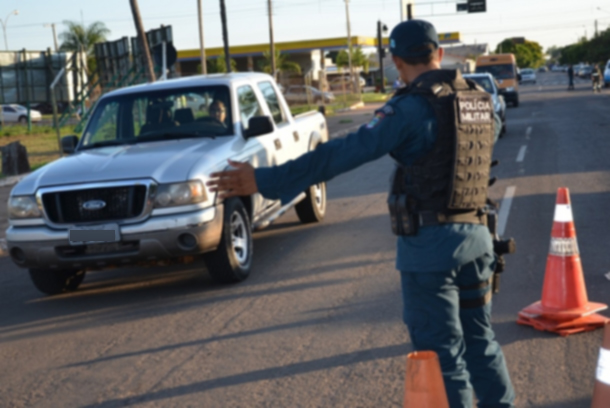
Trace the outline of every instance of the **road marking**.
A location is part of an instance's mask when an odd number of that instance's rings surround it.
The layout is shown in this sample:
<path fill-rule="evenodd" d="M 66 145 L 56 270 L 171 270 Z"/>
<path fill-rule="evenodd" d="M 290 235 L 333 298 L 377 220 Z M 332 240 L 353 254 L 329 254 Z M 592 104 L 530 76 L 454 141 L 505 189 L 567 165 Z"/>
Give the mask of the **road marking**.
<path fill-rule="evenodd" d="M 526 139 L 528 139 L 529 141 L 532 132 L 532 128 L 530 125 L 526 130 Z"/>
<path fill-rule="evenodd" d="M 516 162 L 523 162 L 524 160 L 527 148 L 527 145 L 523 145 L 520 150 L 516 159 Z"/>
<path fill-rule="evenodd" d="M 499 215 L 498 226 L 498 233 L 501 237 L 504 234 L 506 227 L 513 199 L 515 195 L 516 190 L 516 186 L 511 186 L 506 189 L 507 190 L 501 203 Z"/>
<path fill-rule="evenodd" d="M 540 91 L 542 91 L 543 87 L 541 86 L 539 86 L 538 89 Z"/>

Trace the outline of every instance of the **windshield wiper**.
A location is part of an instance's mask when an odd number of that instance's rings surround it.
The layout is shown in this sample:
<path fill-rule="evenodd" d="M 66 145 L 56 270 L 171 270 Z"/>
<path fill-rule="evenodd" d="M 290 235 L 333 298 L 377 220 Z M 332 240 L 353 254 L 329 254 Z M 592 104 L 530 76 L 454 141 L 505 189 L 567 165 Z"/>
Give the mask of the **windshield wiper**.
<path fill-rule="evenodd" d="M 133 143 L 133 140 L 129 139 L 131 140 L 122 140 L 104 141 L 92 143 L 84 146 L 80 149 L 78 150 L 84 150 L 102 147 L 117 146 L 131 144 Z"/>

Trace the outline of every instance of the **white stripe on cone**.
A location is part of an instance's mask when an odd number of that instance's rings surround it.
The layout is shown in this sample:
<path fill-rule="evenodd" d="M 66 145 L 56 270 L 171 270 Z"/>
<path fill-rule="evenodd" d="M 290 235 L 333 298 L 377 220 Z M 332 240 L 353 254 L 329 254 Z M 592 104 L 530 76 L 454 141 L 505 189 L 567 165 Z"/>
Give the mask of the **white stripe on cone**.
<path fill-rule="evenodd" d="M 556 222 L 571 222 L 573 221 L 573 217 L 572 213 L 571 206 L 567 204 L 557 204 L 555 209 L 554 220 Z"/>

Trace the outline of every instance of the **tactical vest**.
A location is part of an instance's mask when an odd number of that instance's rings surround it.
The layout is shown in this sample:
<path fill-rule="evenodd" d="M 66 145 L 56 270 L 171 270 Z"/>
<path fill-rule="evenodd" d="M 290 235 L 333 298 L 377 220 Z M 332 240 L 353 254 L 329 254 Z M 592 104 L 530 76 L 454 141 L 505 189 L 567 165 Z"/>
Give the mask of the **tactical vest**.
<path fill-rule="evenodd" d="M 428 101 L 434 110 L 438 126 L 437 138 L 433 149 L 411 166 L 397 165 L 388 202 L 394 233 L 398 235 L 416 235 L 418 227 L 448 223 L 484 223 L 483 211 L 487 198 L 494 137 L 494 113 L 491 95 L 479 88 L 474 82 L 464 79 L 458 71 L 446 70 L 435 70 L 422 75 L 412 84 L 398 93 L 403 94 L 420 95 Z"/>

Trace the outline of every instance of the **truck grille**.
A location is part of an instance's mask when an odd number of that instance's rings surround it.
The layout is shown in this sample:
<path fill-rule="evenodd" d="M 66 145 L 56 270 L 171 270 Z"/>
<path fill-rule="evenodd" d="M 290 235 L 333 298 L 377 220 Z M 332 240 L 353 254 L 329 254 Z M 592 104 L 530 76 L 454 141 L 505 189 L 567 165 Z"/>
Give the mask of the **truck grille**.
<path fill-rule="evenodd" d="M 138 185 L 136 186 L 129 186 L 89 189 L 48 193 L 42 195 L 42 200 L 47 215 L 51 222 L 60 224 L 68 223 L 100 222 L 121 220 L 134 218 L 141 215 L 145 207 L 147 190 L 146 186 Z M 85 209 L 82 205 L 92 201 L 103 201 L 106 205 L 99 209 Z"/>

